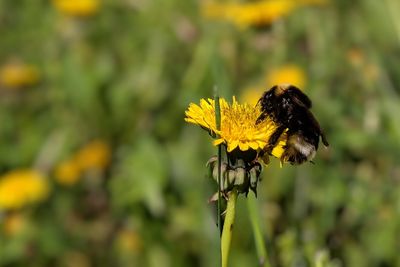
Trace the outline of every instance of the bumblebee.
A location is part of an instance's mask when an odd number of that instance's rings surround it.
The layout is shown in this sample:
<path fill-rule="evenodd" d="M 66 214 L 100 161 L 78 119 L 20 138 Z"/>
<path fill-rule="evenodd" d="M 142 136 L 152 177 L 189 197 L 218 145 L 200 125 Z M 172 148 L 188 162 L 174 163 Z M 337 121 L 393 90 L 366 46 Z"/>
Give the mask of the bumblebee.
<path fill-rule="evenodd" d="M 322 142 L 325 146 L 329 146 L 328 142 L 318 122 L 310 110 L 312 106 L 311 100 L 298 88 L 289 84 L 281 84 L 272 87 L 264 93 L 257 103 L 260 107 L 262 112 L 255 123 L 259 123 L 268 117 L 274 121 L 278 126 L 272 135 L 266 147 L 265 152 L 270 153 L 277 143 L 282 134 L 286 131 L 286 144 L 284 147 L 284 151 L 281 157 L 281 161 L 286 161 L 292 164 L 300 164 L 307 161 L 311 161 L 314 157 L 318 148 L 319 142 L 321 136 Z"/>

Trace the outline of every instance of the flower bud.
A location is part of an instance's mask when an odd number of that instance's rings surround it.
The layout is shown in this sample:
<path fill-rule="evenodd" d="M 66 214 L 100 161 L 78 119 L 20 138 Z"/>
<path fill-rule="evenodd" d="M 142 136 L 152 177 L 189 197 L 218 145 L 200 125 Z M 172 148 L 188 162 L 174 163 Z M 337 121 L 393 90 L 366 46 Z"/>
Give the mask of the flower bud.
<path fill-rule="evenodd" d="M 260 164 L 258 163 L 256 163 L 249 171 L 250 188 L 257 196 L 257 185 L 258 183 L 261 179 L 260 175 L 261 173 L 261 169 L 262 169 Z"/>
<path fill-rule="evenodd" d="M 236 175 L 235 185 L 238 189 L 239 192 L 247 192 L 248 190 L 248 177 L 247 172 L 245 168 L 238 167 L 235 171 Z"/>
<path fill-rule="evenodd" d="M 244 193 L 247 195 L 250 189 L 256 194 L 256 190 L 258 183 L 260 180 L 261 168 L 262 170 L 261 164 L 257 162 L 247 163 L 239 159 L 234 161 L 230 161 L 230 163 L 224 162 L 221 163 L 221 181 L 220 188 L 221 192 L 227 193 L 233 189 L 237 189 L 239 193 Z M 218 183 L 218 162 L 217 157 L 213 157 L 207 162 L 210 172 L 210 176 Z"/>

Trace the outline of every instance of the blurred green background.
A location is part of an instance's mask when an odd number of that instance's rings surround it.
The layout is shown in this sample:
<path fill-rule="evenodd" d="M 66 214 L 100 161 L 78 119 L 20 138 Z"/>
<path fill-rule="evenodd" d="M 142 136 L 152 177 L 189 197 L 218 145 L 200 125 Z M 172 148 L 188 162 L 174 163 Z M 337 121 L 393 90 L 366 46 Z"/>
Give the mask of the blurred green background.
<path fill-rule="evenodd" d="M 184 112 L 190 102 L 198 103 L 200 98 L 212 97 L 213 86 L 217 85 L 222 96 L 229 99 L 235 94 L 239 100 L 254 103 L 264 90 L 278 82 L 290 82 L 303 88 L 313 101 L 313 111 L 325 130 L 331 147 L 319 150 L 314 164 L 279 167 L 279 161 L 274 159 L 264 170 L 257 200 L 265 239 L 273 266 L 361 266 L 400 266 L 400 99 L 400 3 L 396 0 L 291 1 L 287 0 L 220 2 L 166 0 L 1 0 L 0 8 L 0 266 L 158 266 L 217 266 L 219 241 L 213 208 L 206 202 L 212 193 L 213 182 L 206 178 L 205 162 L 216 152 L 206 131 L 184 122 Z M 240 195 L 230 266 L 257 266 L 257 257 L 245 199 Z"/>

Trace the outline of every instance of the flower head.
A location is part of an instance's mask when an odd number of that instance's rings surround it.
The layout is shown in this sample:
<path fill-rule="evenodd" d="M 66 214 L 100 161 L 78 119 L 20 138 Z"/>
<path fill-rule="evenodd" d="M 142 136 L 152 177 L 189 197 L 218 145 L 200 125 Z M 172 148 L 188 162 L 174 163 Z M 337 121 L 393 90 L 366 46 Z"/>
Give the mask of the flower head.
<path fill-rule="evenodd" d="M 65 186 L 71 186 L 77 183 L 81 178 L 84 172 L 95 170 L 96 171 L 103 171 L 107 168 L 110 163 L 111 159 L 111 148 L 108 143 L 103 140 L 98 139 L 90 142 L 81 148 L 73 155 L 67 159 L 59 163 L 56 167 L 54 171 L 54 175 L 57 182 Z"/>
<path fill-rule="evenodd" d="M 267 73 L 266 78 L 267 87 L 269 88 L 275 85 L 280 84 L 292 84 L 299 88 L 304 88 L 307 82 L 307 78 L 305 73 L 303 69 L 299 66 L 294 64 L 287 64 L 277 68 L 273 69 L 269 72 Z"/>
<path fill-rule="evenodd" d="M 215 116 L 215 101 L 212 99 L 201 99 L 200 105 L 191 103 L 185 113 L 186 117 L 185 120 L 190 123 L 196 124 L 208 130 L 213 133 L 217 134 L 218 138 L 214 141 L 214 145 L 218 145 L 224 143 L 227 147 L 227 151 L 231 152 L 237 148 L 241 151 L 254 150 L 259 151 L 265 148 L 269 139 L 274 132 L 277 126 L 273 121 L 268 118 L 259 123 L 256 123 L 257 118 L 260 116 L 261 112 L 257 106 L 251 106 L 248 104 L 239 104 L 233 96 L 233 101 L 231 105 L 223 98 L 220 99 L 221 114 L 221 129 L 217 130 Z M 277 147 L 272 153 L 277 156 L 283 151 L 282 147 Z"/>
<path fill-rule="evenodd" d="M 98 10 L 100 6 L 100 1 L 98 0 L 53 0 L 53 3 L 56 8 L 61 12 L 67 15 L 76 16 L 80 16 L 82 17 L 94 15 Z"/>
<path fill-rule="evenodd" d="M 55 172 L 55 178 L 57 182 L 63 185 L 67 186 L 71 186 L 75 184 L 79 181 L 81 174 L 81 168 L 77 162 L 73 160 L 66 160 L 64 161 L 63 161 L 56 167 Z"/>
<path fill-rule="evenodd" d="M 130 229 L 123 228 L 117 233 L 115 241 L 117 248 L 123 253 L 135 253 L 133 254 L 140 252 L 140 251 L 142 247 L 142 241 L 140 236 L 138 232 Z"/>
<path fill-rule="evenodd" d="M 0 84 L 8 88 L 19 88 L 27 86 L 31 86 L 38 83 L 40 78 L 38 69 L 32 65 L 28 65 L 20 63 L 10 63 L 5 65 L 0 68 Z"/>
<path fill-rule="evenodd" d="M 4 219 L 2 228 L 4 232 L 7 236 L 15 236 L 23 232 L 27 225 L 27 220 L 23 214 L 17 213 L 9 213 Z"/>
<path fill-rule="evenodd" d="M 211 18 L 220 19 L 232 22 L 240 27 L 244 27 L 254 25 L 267 25 L 280 18 L 290 13 L 295 8 L 296 4 L 294 1 L 258 1 L 260 2 L 244 3 L 246 4 L 236 3 L 223 4 L 215 3 L 209 3 L 204 6 L 204 16 Z"/>
<path fill-rule="evenodd" d="M 241 93 L 240 98 L 244 100 L 245 102 L 255 106 L 260 98 L 260 97 L 266 89 L 268 87 L 262 86 L 253 86 L 244 88 Z"/>
<path fill-rule="evenodd" d="M 82 148 L 78 151 L 75 157 L 76 164 L 78 164 L 82 170 L 95 169 L 102 170 L 106 168 L 109 164 L 111 160 L 111 149 L 108 143 L 104 141 L 99 139 L 100 140 L 94 140 L 87 144 Z"/>
<path fill-rule="evenodd" d="M 38 172 L 34 170 L 15 170 L 10 172 L 3 175 L 0 179 L 0 209 L 17 209 L 29 204 L 38 202 L 44 200 L 48 196 L 49 192 L 49 186 L 46 179 Z"/>
<path fill-rule="evenodd" d="M 205 17 L 210 18 L 223 20 L 231 22 L 240 27 L 255 26 L 268 25 L 279 19 L 287 16 L 292 13 L 296 9 L 305 5 L 319 5 L 324 4 L 328 1 L 322 0 L 300 0 L 296 1 L 292 0 L 264 0 L 260 1 L 254 1 L 250 3 L 220 3 L 208 2 L 203 7 L 203 13 Z"/>

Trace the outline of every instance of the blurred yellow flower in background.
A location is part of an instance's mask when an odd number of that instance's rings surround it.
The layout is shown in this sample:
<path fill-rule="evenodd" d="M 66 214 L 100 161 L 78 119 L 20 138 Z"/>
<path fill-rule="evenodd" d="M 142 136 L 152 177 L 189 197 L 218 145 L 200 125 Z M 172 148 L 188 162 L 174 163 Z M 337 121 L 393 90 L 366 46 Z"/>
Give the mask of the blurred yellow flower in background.
<path fill-rule="evenodd" d="M 71 250 L 66 252 L 65 252 L 61 260 L 62 264 L 61 266 L 68 267 L 88 267 L 92 266 L 90 259 L 84 252 Z"/>
<path fill-rule="evenodd" d="M 241 27 L 253 25 L 267 25 L 280 18 L 290 13 L 296 6 L 295 2 L 283 1 L 258 1 L 260 2 L 244 3 L 206 3 L 203 8 L 204 17 L 219 19 L 229 21 Z"/>
<path fill-rule="evenodd" d="M 241 98 L 244 102 L 248 103 L 251 105 L 256 105 L 262 94 L 273 86 L 279 84 L 286 84 L 284 83 L 292 84 L 303 90 L 306 85 L 307 81 L 306 74 L 300 66 L 292 64 L 287 64 L 277 68 L 273 69 L 267 72 L 265 79 L 260 85 L 252 86 L 246 88 L 242 91 Z"/>
<path fill-rule="evenodd" d="M 56 8 L 62 13 L 73 16 L 83 16 L 81 17 L 89 16 L 93 15 L 97 13 L 100 7 L 100 1 L 98 0 L 53 0 L 53 3 Z"/>
<path fill-rule="evenodd" d="M 115 241 L 117 246 L 121 251 L 129 253 L 138 253 L 140 250 L 142 246 L 142 241 L 138 233 L 135 231 L 127 229 L 123 229 L 118 232 L 118 233 Z"/>
<path fill-rule="evenodd" d="M 109 165 L 111 158 L 111 149 L 108 143 L 102 140 L 95 140 L 85 145 L 82 149 L 78 151 L 75 157 L 75 160 L 82 170 L 95 169 L 100 169 L 100 170 L 104 169 Z"/>
<path fill-rule="evenodd" d="M 315 5 L 321 5 L 326 4 L 327 1 L 321 0 L 301 0 L 297 1 L 291 0 L 266 0 L 262 1 L 256 1 L 248 3 L 224 3 L 206 2 L 202 7 L 203 17 L 223 20 L 231 22 L 240 27 L 253 26 L 268 25 L 279 19 L 289 15 L 292 11 L 301 6 L 314 4 Z"/>
<path fill-rule="evenodd" d="M 111 148 L 108 143 L 102 140 L 98 139 L 90 142 L 84 146 L 79 150 L 73 156 L 68 159 L 63 161 L 57 165 L 54 172 L 55 180 L 59 183 L 66 186 L 70 186 L 75 184 L 79 181 L 82 176 L 83 172 L 93 169 L 98 170 L 103 170 L 110 164 L 111 156 Z"/>
<path fill-rule="evenodd" d="M 26 219 L 22 214 L 18 213 L 10 213 L 9 215 L 8 213 L 4 219 L 2 226 L 3 232 L 8 236 L 13 236 L 17 235 L 23 231 L 26 226 Z"/>
<path fill-rule="evenodd" d="M 13 62 L 3 65 L 0 69 L 0 85 L 4 86 L 8 88 L 19 88 L 27 86 L 31 86 L 37 84 L 39 81 L 40 76 L 38 70 L 35 66 L 21 63 L 17 62 Z"/>
<path fill-rule="evenodd" d="M 241 98 L 243 102 L 248 103 L 252 106 L 255 106 L 262 95 L 267 88 L 266 87 L 258 86 L 260 87 L 253 86 L 255 87 L 250 87 L 246 88 L 242 91 Z"/>
<path fill-rule="evenodd" d="M 55 172 L 55 178 L 58 183 L 68 186 L 73 185 L 77 183 L 81 175 L 81 169 L 78 163 L 73 160 L 67 160 L 62 162 L 56 167 Z"/>
<path fill-rule="evenodd" d="M 368 80 L 368 82 L 376 82 L 380 75 L 380 70 L 379 65 L 375 63 L 373 59 L 372 59 L 366 55 L 365 51 L 359 48 L 352 48 L 347 51 L 347 59 L 348 61 L 352 66 L 353 67 L 358 70 L 361 75 L 362 75 L 363 79 Z"/>
<path fill-rule="evenodd" d="M 371 63 L 364 66 L 363 70 L 364 78 L 370 82 L 376 82 L 381 74 L 381 73 L 380 69 L 378 65 L 373 63 Z"/>
<path fill-rule="evenodd" d="M 329 0 L 296 0 L 298 1 L 294 0 L 292 1 L 294 1 L 301 5 L 325 5 L 329 4 Z"/>
<path fill-rule="evenodd" d="M 28 170 L 21 169 L 17 170 L 11 171 L 5 174 L 0 177 L 0 209 L 17 209 L 29 204 L 39 202 L 45 199 L 49 194 L 49 186 L 46 178 L 42 174 L 37 171 L 33 170 Z"/>
<path fill-rule="evenodd" d="M 225 99 L 221 98 L 220 100 L 221 118 L 221 129 L 217 131 L 215 115 L 215 101 L 212 99 L 200 99 L 200 105 L 198 105 L 191 103 L 185 113 L 186 116 L 185 121 L 191 123 L 196 124 L 210 131 L 219 135 L 219 137 L 214 141 L 214 145 L 218 145 L 223 143 L 227 145 L 227 151 L 230 152 L 237 148 L 238 148 L 242 151 L 246 151 L 250 149 L 255 150 L 262 150 L 267 144 L 269 139 L 274 132 L 277 126 L 272 120 L 268 118 L 258 123 L 256 123 L 257 118 L 261 115 L 261 110 L 255 106 L 251 106 L 246 103 L 240 105 L 234 96 L 232 104 L 228 103 Z M 279 150 L 275 151 L 279 154 Z"/>
<path fill-rule="evenodd" d="M 354 66 L 355 67 L 359 67 L 365 64 L 365 55 L 363 51 L 361 49 L 357 48 L 352 48 L 347 51 L 347 56 L 348 62 Z"/>
<path fill-rule="evenodd" d="M 306 74 L 303 69 L 299 66 L 292 64 L 287 64 L 275 69 L 273 69 L 267 73 L 266 78 L 266 84 L 268 89 L 275 85 L 280 84 L 290 84 L 294 85 L 299 88 L 302 89 L 306 86 L 307 80 Z"/>

